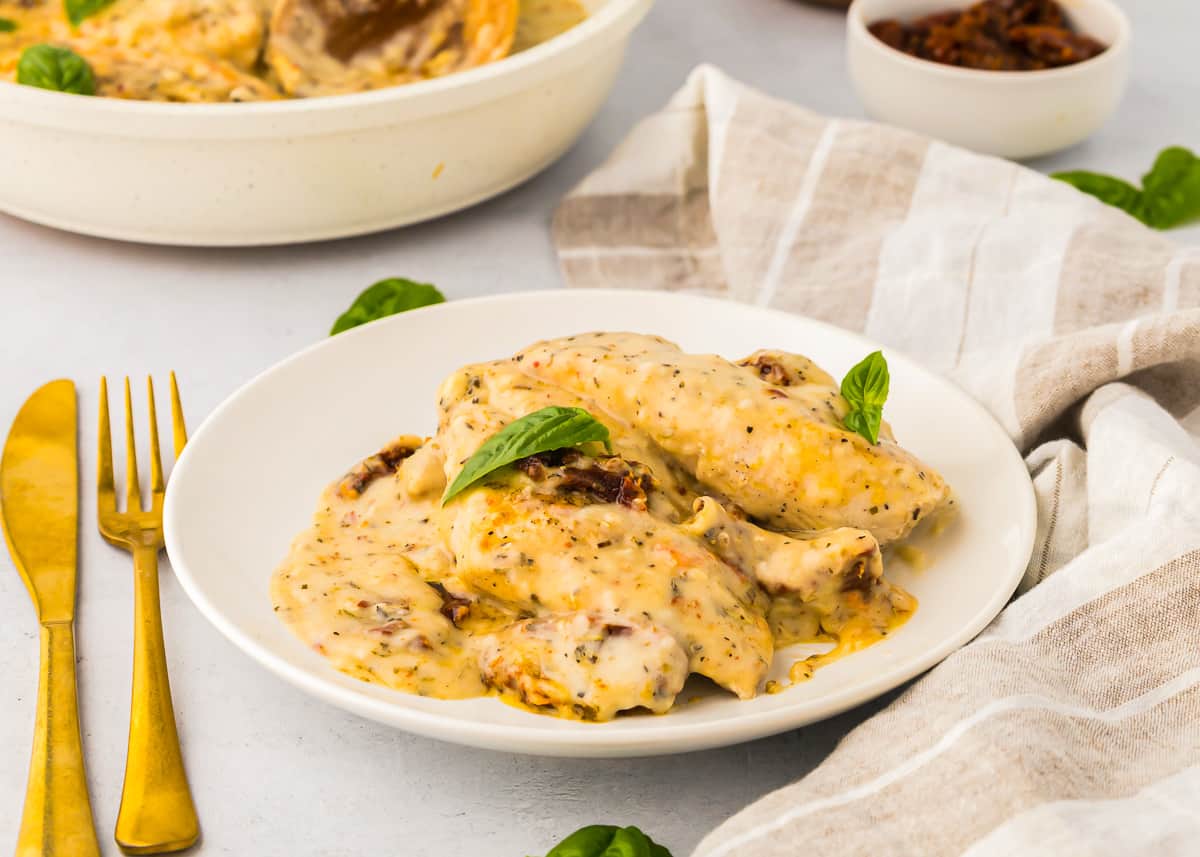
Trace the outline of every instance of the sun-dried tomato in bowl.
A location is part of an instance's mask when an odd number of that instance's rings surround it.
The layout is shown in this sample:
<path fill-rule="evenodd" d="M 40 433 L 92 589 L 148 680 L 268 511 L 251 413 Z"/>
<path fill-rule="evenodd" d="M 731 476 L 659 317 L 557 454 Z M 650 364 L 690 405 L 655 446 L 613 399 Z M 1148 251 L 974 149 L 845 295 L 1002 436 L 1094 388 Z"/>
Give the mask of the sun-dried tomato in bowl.
<path fill-rule="evenodd" d="M 1103 52 L 1107 46 L 1090 36 L 1074 31 L 1059 5 L 1053 0 L 983 0 L 964 9 L 934 13 L 906 23 L 893 19 L 880 20 L 869 25 L 868 30 L 885 44 L 912 56 L 944 64 L 976 69 L 1012 71 L 1046 69 L 1069 65 L 1089 59 Z"/>

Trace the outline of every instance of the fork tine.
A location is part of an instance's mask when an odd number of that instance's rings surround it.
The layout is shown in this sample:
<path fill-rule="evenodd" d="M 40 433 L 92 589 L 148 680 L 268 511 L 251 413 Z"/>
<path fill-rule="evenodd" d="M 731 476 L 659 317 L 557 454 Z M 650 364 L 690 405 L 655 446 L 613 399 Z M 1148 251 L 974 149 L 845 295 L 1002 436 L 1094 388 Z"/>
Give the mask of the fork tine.
<path fill-rule="evenodd" d="M 152 503 L 154 508 L 160 508 L 164 493 L 164 482 L 159 440 L 154 390 L 152 377 L 147 376 L 147 393 L 148 397 L 151 481 Z"/>
<path fill-rule="evenodd" d="M 99 435 L 98 448 L 98 508 L 101 513 L 116 513 L 116 503 L 108 395 L 106 378 L 102 376 L 100 383 Z"/>
<path fill-rule="evenodd" d="M 137 463 L 130 383 L 126 375 L 124 388 L 125 396 L 126 446 L 126 486 L 127 512 L 142 511 Z"/>
<path fill-rule="evenodd" d="M 170 376 L 171 398 L 173 433 L 173 443 L 176 460 L 182 452 L 187 442 L 187 432 L 184 415 L 175 374 L 172 370 Z"/>

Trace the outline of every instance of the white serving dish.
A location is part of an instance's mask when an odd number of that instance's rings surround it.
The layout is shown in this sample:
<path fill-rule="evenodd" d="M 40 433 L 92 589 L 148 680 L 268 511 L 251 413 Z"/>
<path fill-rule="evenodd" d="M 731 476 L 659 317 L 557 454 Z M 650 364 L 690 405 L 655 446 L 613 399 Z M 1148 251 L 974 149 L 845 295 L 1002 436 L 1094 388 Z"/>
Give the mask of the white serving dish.
<path fill-rule="evenodd" d="M 1071 66 L 1039 71 L 988 71 L 954 67 L 912 57 L 881 42 L 866 27 L 879 19 L 896 18 L 905 21 L 942 10 L 969 6 L 974 0 L 855 0 L 847 15 L 847 57 L 851 80 L 867 112 L 874 118 L 980 152 L 1012 158 L 1027 158 L 1054 152 L 1080 142 L 1100 127 L 1114 112 L 1125 89 L 1129 73 L 1130 26 L 1125 13 L 1111 0 L 1059 0 L 1074 28 L 1109 45 L 1099 56 Z"/>
<path fill-rule="evenodd" d="M 819 669 L 811 680 L 779 693 L 742 701 L 701 681 L 688 684 L 675 711 L 663 716 L 624 716 L 606 724 L 565 721 L 517 709 L 490 698 L 451 701 L 417 696 L 362 682 L 337 671 L 290 632 L 273 613 L 268 582 L 295 535 L 309 525 L 322 488 L 356 462 L 399 434 L 432 432 L 436 424 L 435 392 L 442 378 L 465 363 L 506 356 L 535 340 L 591 330 L 633 330 L 663 334 L 688 350 L 740 357 L 760 348 L 800 349 L 838 376 L 879 346 L 844 330 L 780 311 L 666 292 L 560 290 L 452 302 L 395 316 L 322 341 L 261 374 L 227 399 L 194 434 L 170 478 L 164 513 L 167 546 L 176 575 L 199 610 L 244 653 L 305 692 L 363 716 L 429 737 L 503 751 L 565 756 L 624 756 L 672 753 L 725 745 L 791 729 L 855 706 L 921 673 L 976 635 L 1008 601 L 1024 571 L 1033 545 L 1036 509 L 1025 463 L 999 425 L 966 393 L 888 348 L 892 387 L 885 413 L 901 442 L 943 473 L 955 490 L 961 512 L 946 531 L 922 544 L 930 563 L 923 570 L 890 563 L 887 574 L 921 601 L 915 616 L 883 642 Z M 784 681 L 789 665 L 813 650 L 800 645 L 777 653 L 770 678 Z"/>
<path fill-rule="evenodd" d="M 90 235 L 165 244 L 209 246 L 283 244 L 368 233 L 423 220 L 466 207 L 515 186 L 549 165 L 570 147 L 598 111 L 614 84 L 630 34 L 654 0 L 584 0 L 591 17 L 561 36 L 503 61 L 440 79 L 359 94 L 272 103 L 220 104 L 165 104 L 82 97 L 0 82 L 0 210 L 35 222 Z"/>

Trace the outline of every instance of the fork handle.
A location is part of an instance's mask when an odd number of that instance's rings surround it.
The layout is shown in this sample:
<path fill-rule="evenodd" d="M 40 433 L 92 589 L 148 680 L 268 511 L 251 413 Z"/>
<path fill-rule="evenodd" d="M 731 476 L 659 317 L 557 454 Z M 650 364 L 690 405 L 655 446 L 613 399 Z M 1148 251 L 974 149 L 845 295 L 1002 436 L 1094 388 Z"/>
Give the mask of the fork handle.
<path fill-rule="evenodd" d="M 185 772 L 172 703 L 166 660 L 159 596 L 158 547 L 151 545 L 137 545 L 133 551 L 135 574 L 135 621 L 133 677 L 129 735 L 124 783 L 115 834 L 116 842 L 127 854 L 154 854 L 182 850 L 194 844 L 199 836 L 199 823 Z"/>
<path fill-rule="evenodd" d="M 79 727 L 73 627 L 70 622 L 41 625 L 41 668 L 33 750 L 22 820 L 16 850 L 17 857 L 99 857 L 99 850 L 89 801 Z"/>

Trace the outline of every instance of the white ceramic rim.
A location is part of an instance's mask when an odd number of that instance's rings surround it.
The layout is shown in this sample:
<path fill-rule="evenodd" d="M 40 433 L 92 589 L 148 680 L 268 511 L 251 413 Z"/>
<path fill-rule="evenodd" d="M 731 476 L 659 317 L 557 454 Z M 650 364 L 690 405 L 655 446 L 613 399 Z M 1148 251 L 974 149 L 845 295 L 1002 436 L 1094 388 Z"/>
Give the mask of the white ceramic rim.
<path fill-rule="evenodd" d="M 1005 581 L 999 582 L 991 598 L 960 630 L 912 661 L 845 690 L 827 694 L 814 708 L 751 713 L 720 727 L 705 723 L 676 726 L 658 754 L 670 754 L 733 744 L 786 731 L 833 715 L 874 698 L 929 669 L 976 636 L 1004 608 L 1021 579 L 1033 547 L 1036 528 L 1036 497 L 1019 451 L 1009 443 L 1004 454 L 1026 477 L 1021 505 L 1011 512 L 1029 538 Z M 468 735 L 479 726 L 351 693 L 279 657 L 226 619 L 220 609 L 206 598 L 177 541 L 177 513 L 169 482 L 163 515 L 166 546 L 177 579 L 196 607 L 227 639 L 275 674 L 310 694 L 362 716 L 418 734 L 467 745 L 481 746 Z M 536 754 L 578 757 L 606 757 L 620 755 L 654 740 L 662 742 L 663 730 L 640 727 L 606 732 L 601 724 L 583 741 L 577 733 L 491 723 L 488 742 L 493 748 L 509 741 L 527 748 L 536 743 Z M 581 291 L 618 300 L 639 296 L 709 302 L 716 316 L 728 302 L 722 299 L 646 290 L 599 289 L 518 292 L 454 302 L 496 306 L 536 298 L 569 300 Z M 333 337 L 309 346 L 256 375 L 223 401 L 195 432 L 175 466 L 173 477 L 190 468 L 192 446 L 235 402 L 248 395 L 259 381 L 310 354 L 331 345 Z M 909 356 L 888 347 L 888 360 L 923 375 L 944 394 L 959 399 L 1007 438 L 1007 434 L 986 409 L 952 382 L 922 367 Z M 836 332 L 837 336 L 860 342 L 864 352 L 882 347 L 864 336 L 806 317 L 805 322 Z M 767 308 L 744 306 L 740 309 L 765 316 L 795 315 Z M 360 330 L 350 330 L 337 338 L 355 336 Z M 437 306 L 412 312 L 437 312 Z M 384 318 L 371 326 L 389 322 Z"/>
<path fill-rule="evenodd" d="M 1090 4 L 1104 11 L 1115 23 L 1118 33 L 1104 52 L 1087 60 L 1058 68 L 1020 71 L 986 70 L 947 65 L 911 56 L 886 44 L 869 32 L 862 7 L 869 4 L 871 0 L 854 0 L 847 12 L 848 35 L 867 45 L 869 49 L 888 60 L 932 74 L 972 81 L 985 85 L 1011 85 L 1018 82 L 1035 85 L 1050 79 L 1061 79 L 1090 73 L 1102 65 L 1117 62 L 1128 49 L 1131 38 L 1131 27 L 1127 14 L 1112 0 L 1085 0 Z"/>
<path fill-rule="evenodd" d="M 397 108 L 388 116 L 392 120 L 449 112 L 495 97 L 499 92 L 517 89 L 540 72 L 539 67 L 557 59 L 583 61 L 601 46 L 630 32 L 654 0 L 607 0 L 602 6 L 568 31 L 524 51 L 489 64 L 443 77 L 365 92 L 266 102 L 180 104 L 80 96 L 0 81 L 0 97 L 9 102 L 50 111 L 50 115 L 63 112 L 99 117 L 177 120 L 182 117 L 205 119 L 215 117 L 245 121 L 249 116 L 273 118 L 300 114 L 314 119 L 323 114 L 384 106 Z"/>

